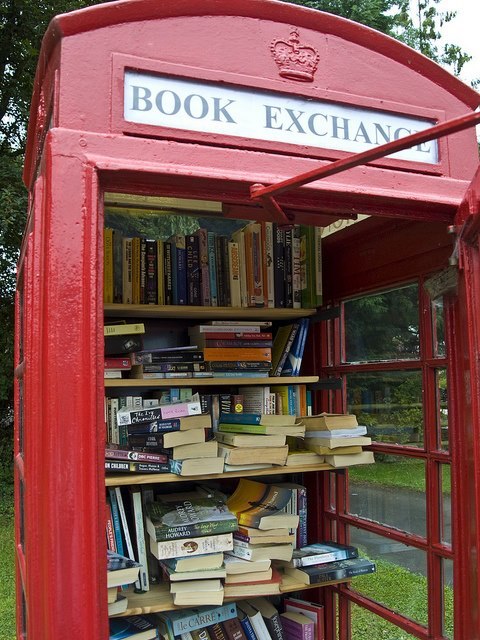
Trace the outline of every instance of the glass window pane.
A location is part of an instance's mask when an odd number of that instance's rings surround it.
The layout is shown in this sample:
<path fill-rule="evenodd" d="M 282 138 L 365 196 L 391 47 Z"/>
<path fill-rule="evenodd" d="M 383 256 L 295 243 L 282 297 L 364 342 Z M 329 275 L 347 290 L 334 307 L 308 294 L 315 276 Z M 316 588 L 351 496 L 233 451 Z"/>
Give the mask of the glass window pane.
<path fill-rule="evenodd" d="M 426 575 L 427 563 L 426 553 L 413 547 L 396 542 L 384 537 L 353 527 L 349 527 L 351 544 L 359 548 L 360 555 L 364 555 L 376 562 L 377 568 L 376 574 L 356 577 L 351 584 L 353 589 L 405 616 L 425 626 L 428 620 L 427 579 Z M 369 639 L 384 637 L 371 633 Z M 392 635 L 387 637 L 396 638 L 401 636 Z M 356 640 L 358 636 L 352 635 Z"/>
<path fill-rule="evenodd" d="M 444 318 L 444 314 L 443 299 L 438 299 L 432 302 L 433 333 L 433 352 L 436 357 L 444 357 L 446 352 L 445 347 Z"/>
<path fill-rule="evenodd" d="M 417 638 L 409 634 L 398 627 L 383 619 L 358 605 L 351 604 L 352 628 L 352 639 L 357 640 L 375 640 L 379 639 L 392 640 L 414 640 Z"/>
<path fill-rule="evenodd" d="M 442 560 L 443 578 L 443 633 L 446 638 L 453 639 L 454 637 L 454 623 L 453 590 L 453 561 L 446 559 Z"/>
<path fill-rule="evenodd" d="M 351 362 L 417 359 L 420 353 L 419 344 L 419 327 L 418 288 L 416 284 L 395 290 L 362 297 L 344 303 L 345 331 L 345 362 Z"/>
<path fill-rule="evenodd" d="M 442 497 L 442 502 L 440 510 L 440 528 L 441 526 L 440 537 L 441 541 L 450 545 L 452 544 L 451 529 L 451 469 L 449 464 L 440 464 L 440 474 Z"/>
<path fill-rule="evenodd" d="M 437 433 L 438 445 L 440 449 L 449 450 L 448 412 L 447 376 L 446 369 L 442 368 L 435 371 L 436 379 L 436 391 L 437 413 Z"/>
<path fill-rule="evenodd" d="M 359 423 L 368 427 L 368 434 L 376 441 L 417 446 L 423 447 L 422 375 L 420 371 L 385 371 L 348 374 L 346 378 L 347 384 L 347 410 L 356 415 Z"/>
<path fill-rule="evenodd" d="M 425 464 L 421 460 L 376 454 L 376 464 L 349 468 L 349 513 L 360 517 L 404 531 L 422 536 L 426 536 Z"/>

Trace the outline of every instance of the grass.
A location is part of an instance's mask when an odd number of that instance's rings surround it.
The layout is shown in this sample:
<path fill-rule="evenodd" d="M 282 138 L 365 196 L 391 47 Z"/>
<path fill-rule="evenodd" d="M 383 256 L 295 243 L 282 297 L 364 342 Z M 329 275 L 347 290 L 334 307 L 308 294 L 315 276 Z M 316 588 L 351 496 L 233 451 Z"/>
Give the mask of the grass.
<path fill-rule="evenodd" d="M 425 492 L 425 464 L 422 460 L 412 459 L 402 459 L 388 462 L 377 461 L 374 465 L 361 465 L 349 468 L 349 475 L 350 479 L 356 482 L 365 482 L 382 486 L 406 489 Z M 451 493 L 451 479 L 449 473 L 442 474 L 443 493 L 446 495 Z"/>

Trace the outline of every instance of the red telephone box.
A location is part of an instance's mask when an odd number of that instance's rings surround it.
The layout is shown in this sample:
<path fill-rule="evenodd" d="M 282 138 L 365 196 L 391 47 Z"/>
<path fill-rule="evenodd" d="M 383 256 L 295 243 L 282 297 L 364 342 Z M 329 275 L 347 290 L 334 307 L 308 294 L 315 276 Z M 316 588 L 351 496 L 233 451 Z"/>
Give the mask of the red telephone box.
<path fill-rule="evenodd" d="M 350 376 L 380 370 L 378 363 L 347 363 L 341 327 L 350 299 L 418 281 L 422 343 L 413 361 L 421 376 L 425 430 L 421 447 L 374 443 L 375 452 L 413 458 L 425 466 L 425 532 L 411 533 L 351 511 L 346 475 L 343 471 L 313 474 L 305 481 L 318 493 L 318 508 L 312 528 L 344 541 L 353 529 L 414 547 L 426 557 L 428 619 L 419 621 L 346 585 L 326 588 L 318 596 L 326 606 L 327 639 L 350 637 L 350 608 L 359 606 L 416 638 L 444 638 L 443 567 L 453 564 L 455 638 L 480 638 L 478 563 L 480 541 L 479 450 L 479 188 L 477 143 L 472 127 L 443 138 L 416 142 L 414 146 L 308 183 L 287 184 L 275 200 L 250 197 L 253 184 L 272 185 L 395 141 L 458 117 L 472 114 L 480 103 L 480 96 L 434 63 L 387 36 L 335 16 L 269 0 L 250 0 L 237 4 L 211 0 L 158 3 L 153 0 L 128 0 L 100 5 L 54 18 L 48 30 L 41 50 L 32 103 L 24 177 L 30 196 L 28 220 L 19 266 L 17 306 L 15 459 L 18 637 L 38 640 L 64 638 L 107 640 L 108 635 L 105 568 L 104 515 L 103 239 L 104 193 L 117 193 L 221 201 L 223 216 L 315 225 L 330 229 L 324 236 L 324 312 L 309 355 L 311 370 L 325 380 L 341 381 L 317 392 L 315 410 L 345 410 Z M 432 347 L 432 305 L 422 285 L 436 273 L 437 297 L 443 295 L 447 352 L 439 356 Z M 448 369 L 449 448 L 439 446 L 435 378 L 438 368 Z M 448 466 L 452 488 L 452 537 L 442 536 L 442 473 Z M 451 259 L 457 284 L 439 277 Z M 413 363 L 402 359 L 399 370 L 410 371 Z"/>

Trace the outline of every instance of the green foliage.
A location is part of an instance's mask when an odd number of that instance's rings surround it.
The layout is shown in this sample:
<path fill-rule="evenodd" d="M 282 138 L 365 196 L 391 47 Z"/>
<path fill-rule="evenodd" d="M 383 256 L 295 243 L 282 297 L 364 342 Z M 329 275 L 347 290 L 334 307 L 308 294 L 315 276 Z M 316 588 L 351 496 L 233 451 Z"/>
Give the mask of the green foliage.
<path fill-rule="evenodd" d="M 15 573 L 14 550 L 14 533 L 13 518 L 9 517 L 5 519 L 4 514 L 8 507 L 4 504 L 3 499 L 0 503 L 0 546 L 0 574 L 2 578 L 0 581 L 0 637 L 3 640 L 16 640 L 15 607 Z M 13 513 L 13 505 L 10 499 L 9 507 Z"/>

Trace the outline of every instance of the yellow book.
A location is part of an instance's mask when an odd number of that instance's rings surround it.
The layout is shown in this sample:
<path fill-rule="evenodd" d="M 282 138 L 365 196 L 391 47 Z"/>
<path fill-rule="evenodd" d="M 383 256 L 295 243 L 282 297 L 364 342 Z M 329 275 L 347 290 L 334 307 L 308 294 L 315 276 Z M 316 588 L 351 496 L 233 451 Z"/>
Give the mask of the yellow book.
<path fill-rule="evenodd" d="M 113 228 L 105 228 L 104 231 L 104 303 L 113 303 L 113 278 L 114 280 L 113 271 Z"/>
<path fill-rule="evenodd" d="M 145 327 L 144 323 L 123 323 L 121 324 L 104 325 L 104 336 L 117 335 L 145 334 Z"/>

